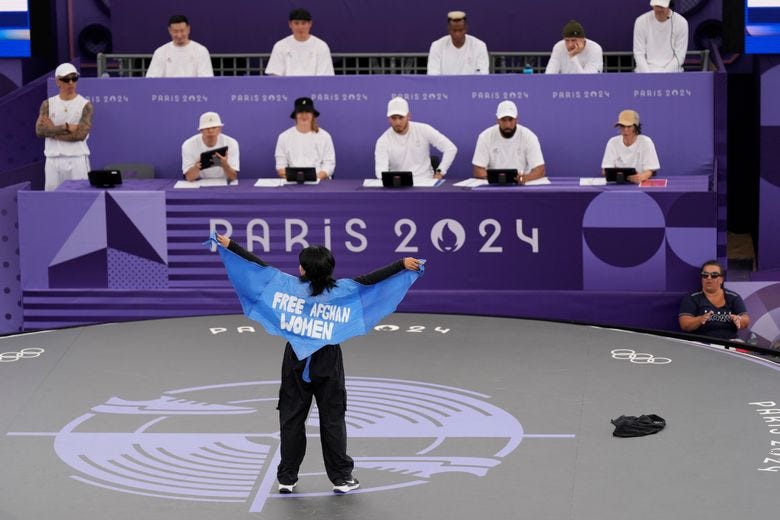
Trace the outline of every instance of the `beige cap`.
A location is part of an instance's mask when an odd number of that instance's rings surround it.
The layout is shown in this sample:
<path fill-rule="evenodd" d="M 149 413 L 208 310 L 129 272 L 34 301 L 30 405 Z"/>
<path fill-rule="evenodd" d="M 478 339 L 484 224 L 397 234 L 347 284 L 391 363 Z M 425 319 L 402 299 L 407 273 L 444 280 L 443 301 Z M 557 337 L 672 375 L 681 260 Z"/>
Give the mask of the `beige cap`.
<path fill-rule="evenodd" d="M 463 11 L 451 11 L 447 13 L 447 17 L 448 21 L 458 21 L 466 18 L 466 13 Z"/>
<path fill-rule="evenodd" d="M 650 2 L 650 6 L 658 6 L 666 8 L 668 8 L 670 4 L 670 0 L 651 0 Z"/>
<path fill-rule="evenodd" d="M 507 100 L 500 102 L 497 108 L 496 116 L 499 120 L 505 117 L 517 118 L 518 111 L 516 106 L 514 102 Z"/>
<path fill-rule="evenodd" d="M 395 116 L 404 116 L 408 115 L 409 111 L 409 107 L 408 102 L 404 99 L 400 97 L 395 97 L 389 101 L 387 109 L 387 117 Z"/>
<path fill-rule="evenodd" d="M 628 109 L 620 112 L 617 123 L 615 123 L 615 126 L 631 126 L 640 124 L 640 119 L 639 115 L 636 111 Z"/>
<path fill-rule="evenodd" d="M 78 75 L 78 72 L 75 66 L 70 63 L 62 63 L 56 68 L 55 73 L 55 78 L 60 78 L 65 77 L 71 74 L 75 74 Z"/>
<path fill-rule="evenodd" d="M 202 130 L 207 128 L 218 127 L 222 127 L 224 123 L 222 123 L 219 115 L 215 112 L 205 112 L 200 117 L 198 130 Z"/>

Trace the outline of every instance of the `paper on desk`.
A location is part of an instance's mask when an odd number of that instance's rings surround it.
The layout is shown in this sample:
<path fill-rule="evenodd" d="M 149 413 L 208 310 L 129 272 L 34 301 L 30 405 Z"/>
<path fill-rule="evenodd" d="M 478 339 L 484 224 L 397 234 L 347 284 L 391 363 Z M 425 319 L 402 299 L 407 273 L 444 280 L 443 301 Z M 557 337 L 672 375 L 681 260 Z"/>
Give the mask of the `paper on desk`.
<path fill-rule="evenodd" d="M 549 185 L 551 184 L 551 180 L 547 177 L 541 177 L 541 178 L 529 181 L 526 181 L 524 185 L 529 186 L 545 185 Z"/>
<path fill-rule="evenodd" d="M 580 178 L 579 183 L 580 186 L 601 186 L 606 185 L 606 177 L 596 177 L 594 178 Z"/>
<path fill-rule="evenodd" d="M 217 187 L 234 186 L 238 185 L 238 179 L 228 181 L 224 178 L 208 178 L 195 181 L 202 187 Z"/>
<path fill-rule="evenodd" d="M 274 188 L 279 187 L 285 184 L 285 180 L 280 178 L 262 178 L 255 181 L 254 187 Z"/>
<path fill-rule="evenodd" d="M 180 180 L 175 183 L 174 187 L 175 189 L 186 188 L 197 188 L 201 187 L 196 183 L 198 182 L 192 182 L 184 180 Z"/>
<path fill-rule="evenodd" d="M 383 187 L 382 181 L 383 180 L 374 178 L 375 179 L 364 179 L 363 183 L 363 187 L 379 188 Z"/>
<path fill-rule="evenodd" d="M 218 187 L 234 186 L 238 184 L 238 179 L 227 182 L 225 178 L 208 178 L 190 182 L 191 181 L 181 180 L 177 181 L 174 186 L 175 189 L 182 188 Z"/>

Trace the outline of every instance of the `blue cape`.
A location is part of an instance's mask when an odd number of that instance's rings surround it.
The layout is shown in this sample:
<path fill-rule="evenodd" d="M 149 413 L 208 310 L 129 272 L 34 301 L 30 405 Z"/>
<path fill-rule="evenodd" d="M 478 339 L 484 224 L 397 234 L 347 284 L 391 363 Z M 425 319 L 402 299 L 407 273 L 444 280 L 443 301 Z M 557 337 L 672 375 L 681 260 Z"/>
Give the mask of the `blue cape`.
<path fill-rule="evenodd" d="M 410 287 L 423 274 L 423 265 L 420 271 L 404 270 L 376 284 L 364 285 L 349 279 L 338 279 L 336 287 L 317 296 L 310 296 L 310 284 L 273 267 L 256 264 L 219 245 L 218 250 L 227 271 L 228 276 L 238 295 L 244 314 L 251 319 L 260 323 L 269 334 L 280 336 L 289 342 L 299 360 L 305 359 L 325 345 L 337 344 L 355 336 L 366 334 L 386 316 L 394 311 Z"/>

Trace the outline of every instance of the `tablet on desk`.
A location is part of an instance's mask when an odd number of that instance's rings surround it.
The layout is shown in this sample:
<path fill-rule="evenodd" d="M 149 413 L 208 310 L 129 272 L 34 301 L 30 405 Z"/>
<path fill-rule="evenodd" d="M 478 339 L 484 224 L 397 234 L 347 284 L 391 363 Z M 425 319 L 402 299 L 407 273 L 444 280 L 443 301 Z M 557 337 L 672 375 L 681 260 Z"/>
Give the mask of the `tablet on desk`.
<path fill-rule="evenodd" d="M 209 168 L 215 166 L 222 166 L 219 158 L 214 155 L 217 154 L 224 156 L 227 152 L 228 146 L 221 147 L 201 153 L 200 158 L 200 165 L 201 169 Z"/>
<path fill-rule="evenodd" d="M 518 170 L 514 169 L 487 169 L 487 176 L 488 184 L 495 185 L 517 185 Z"/>
<path fill-rule="evenodd" d="M 410 171 L 385 171 L 381 173 L 382 177 L 382 185 L 389 188 L 408 187 L 413 187 L 413 173 Z"/>
<path fill-rule="evenodd" d="M 308 183 L 316 183 L 318 179 L 316 169 L 313 167 L 285 167 L 285 177 L 288 182 L 294 182 L 299 184 Z"/>
<path fill-rule="evenodd" d="M 122 184 L 121 170 L 92 170 L 88 172 L 88 177 L 90 185 L 100 188 L 110 188 Z"/>
<path fill-rule="evenodd" d="M 607 183 L 612 183 L 621 184 L 628 183 L 628 177 L 636 174 L 636 168 L 620 167 L 614 167 L 612 168 L 604 168 L 605 175 Z"/>

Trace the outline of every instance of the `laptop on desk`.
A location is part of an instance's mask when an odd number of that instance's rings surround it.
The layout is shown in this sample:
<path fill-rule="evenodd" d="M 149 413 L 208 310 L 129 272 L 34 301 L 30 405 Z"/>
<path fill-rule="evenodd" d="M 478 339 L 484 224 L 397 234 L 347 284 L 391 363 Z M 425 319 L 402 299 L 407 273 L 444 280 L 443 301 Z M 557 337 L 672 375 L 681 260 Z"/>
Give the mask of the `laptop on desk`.
<path fill-rule="evenodd" d="M 487 169 L 487 176 L 488 184 L 492 185 L 507 186 L 512 186 L 517 185 L 518 170 L 514 169 Z"/>
<path fill-rule="evenodd" d="M 388 188 L 411 187 L 413 186 L 413 173 L 410 171 L 385 171 L 381 173 L 382 177 L 382 185 Z"/>
<path fill-rule="evenodd" d="M 113 170 L 92 170 L 88 172 L 88 177 L 90 185 L 99 188 L 111 188 L 122 184 L 121 170 L 111 169 Z"/>
<path fill-rule="evenodd" d="M 307 183 L 316 183 L 318 179 L 317 175 L 316 168 L 312 167 L 285 167 L 285 177 L 287 182 L 292 182 L 300 184 Z"/>
<path fill-rule="evenodd" d="M 612 167 L 610 168 L 604 168 L 605 175 L 607 184 L 608 183 L 624 184 L 630 182 L 627 178 L 632 175 L 636 174 L 636 169 L 632 167 Z"/>

